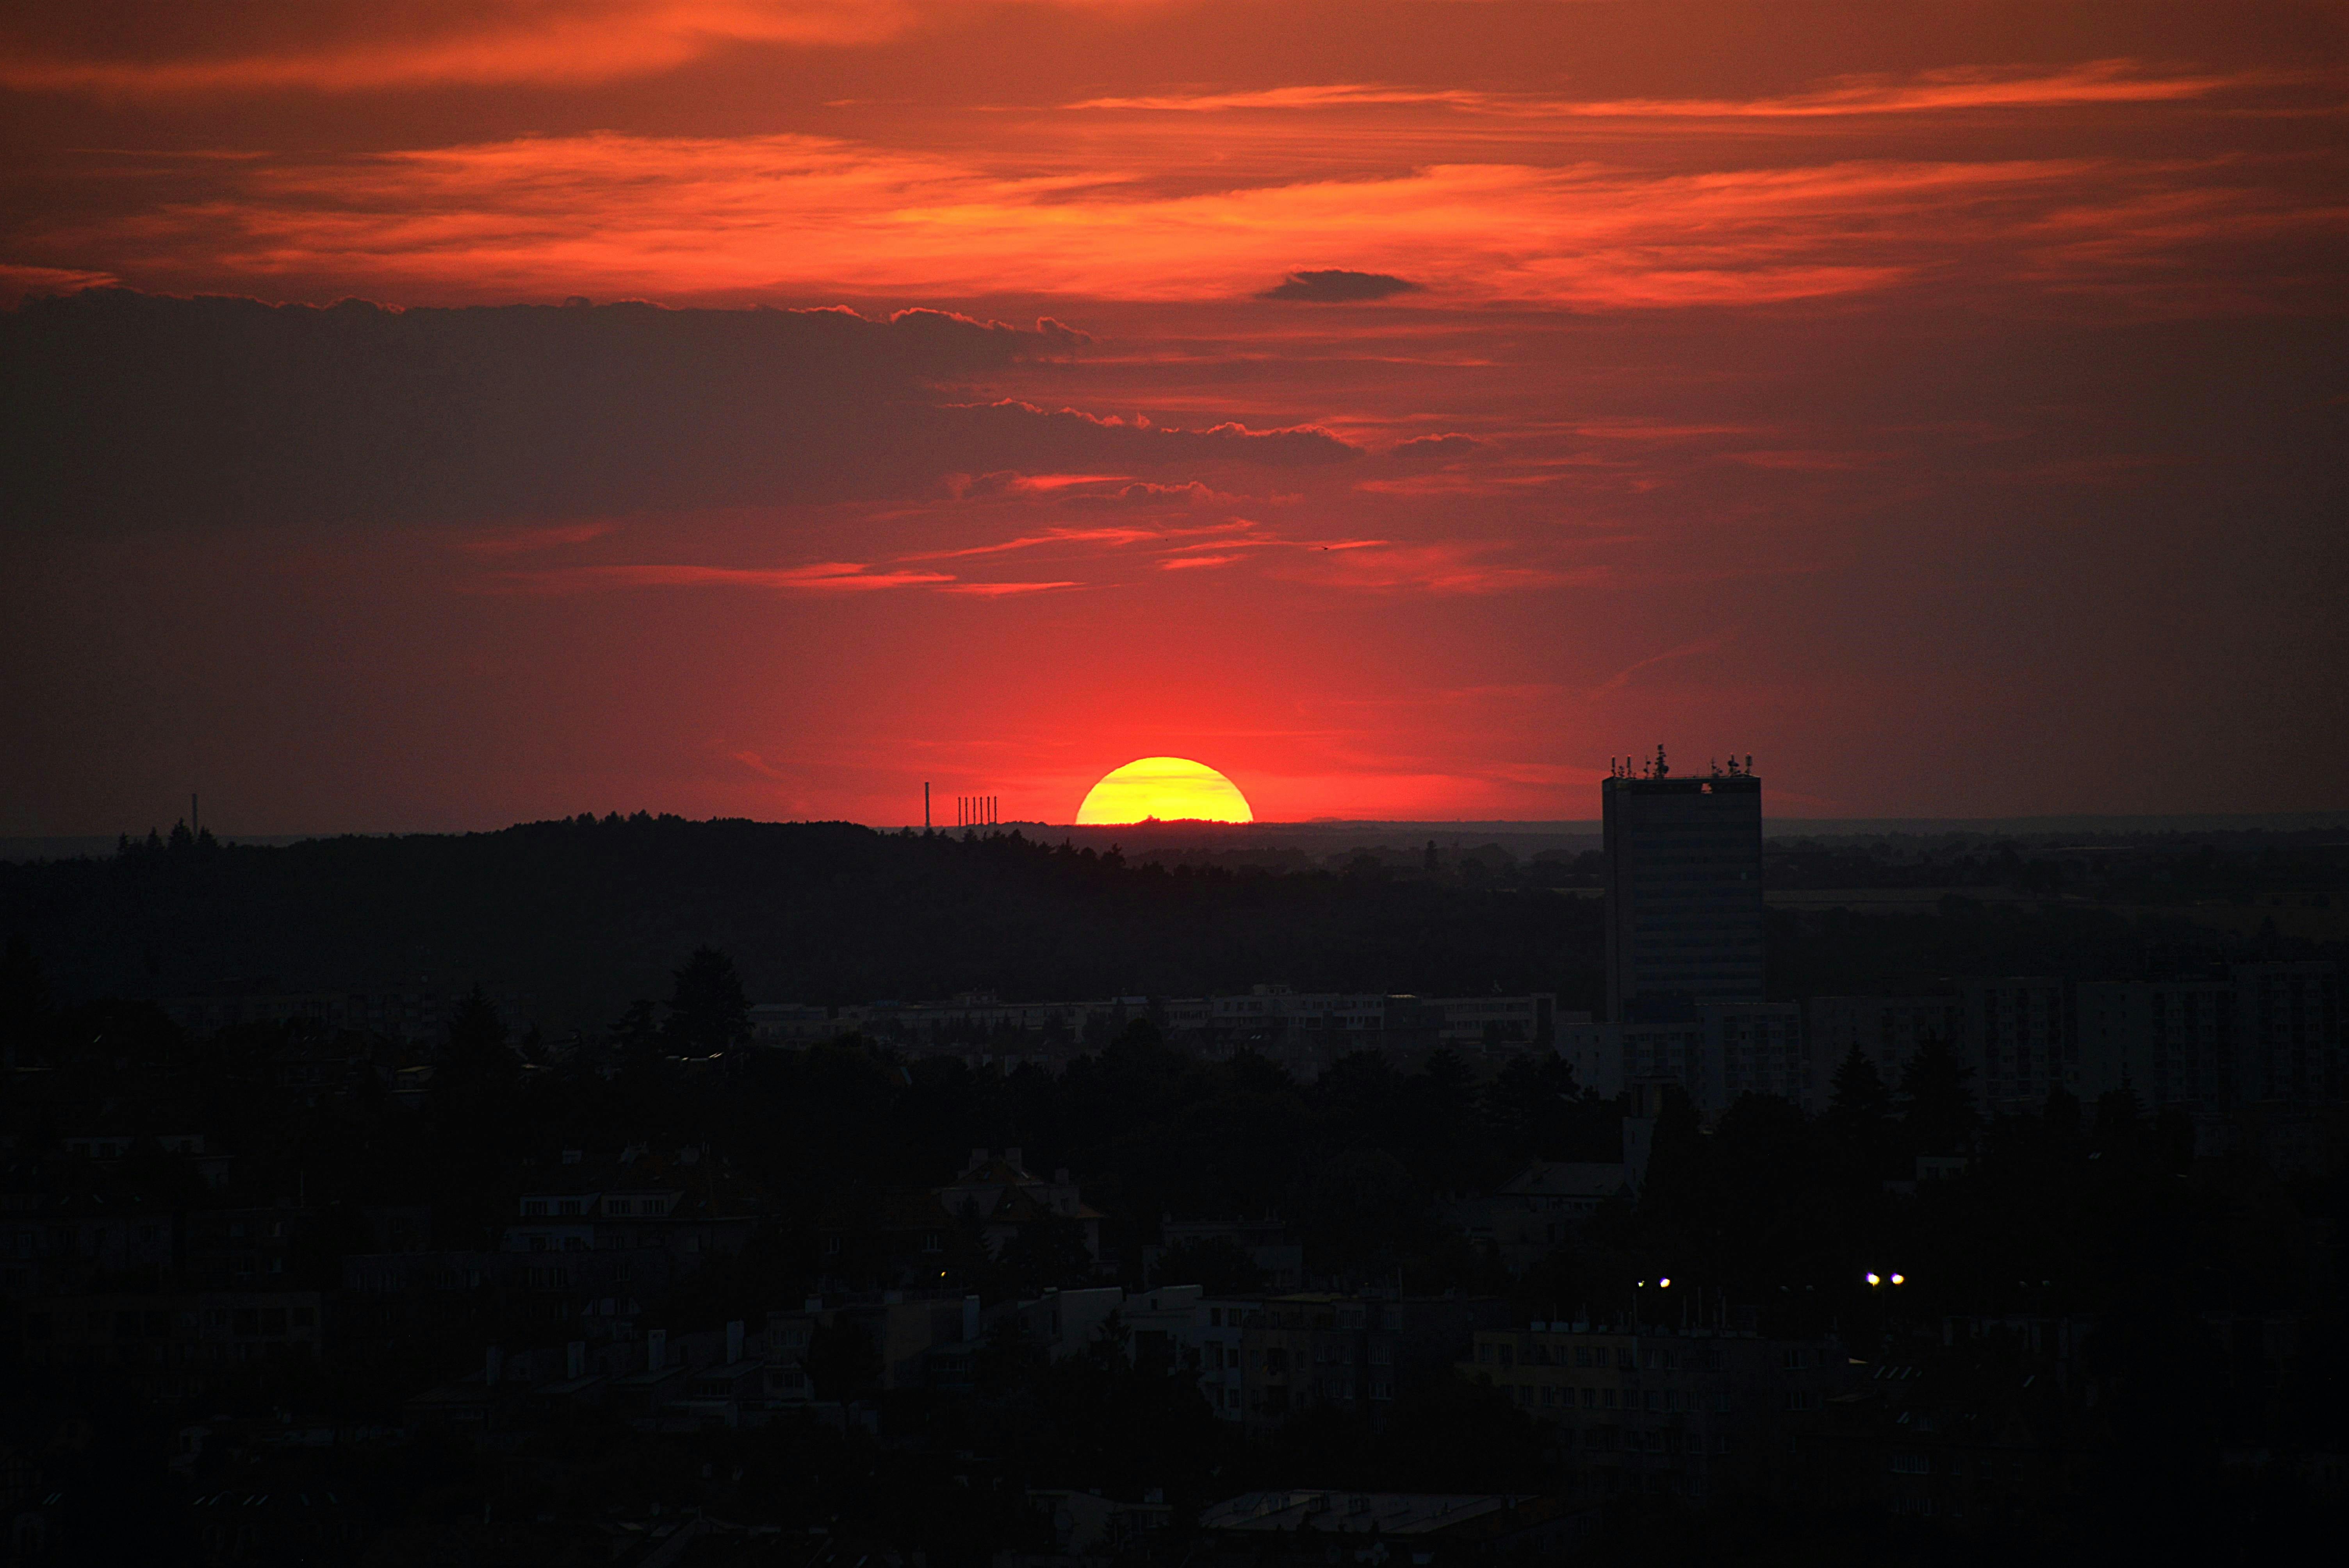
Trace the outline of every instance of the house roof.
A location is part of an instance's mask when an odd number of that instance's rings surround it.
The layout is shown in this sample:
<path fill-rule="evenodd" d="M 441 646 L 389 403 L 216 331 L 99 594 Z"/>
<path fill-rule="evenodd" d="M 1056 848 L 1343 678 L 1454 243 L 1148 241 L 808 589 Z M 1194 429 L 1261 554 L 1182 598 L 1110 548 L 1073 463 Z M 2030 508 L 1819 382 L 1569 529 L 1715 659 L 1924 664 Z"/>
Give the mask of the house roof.
<path fill-rule="evenodd" d="M 1479 1516 L 1495 1512 L 1509 1505 L 1510 1500 L 1495 1494 L 1356 1493 L 1316 1491 L 1248 1492 L 1207 1508 L 1200 1517 L 1201 1527 L 1212 1531 L 1276 1532 L 1305 1527 L 1322 1532 L 1396 1535 L 1429 1534 L 1453 1528 Z"/>

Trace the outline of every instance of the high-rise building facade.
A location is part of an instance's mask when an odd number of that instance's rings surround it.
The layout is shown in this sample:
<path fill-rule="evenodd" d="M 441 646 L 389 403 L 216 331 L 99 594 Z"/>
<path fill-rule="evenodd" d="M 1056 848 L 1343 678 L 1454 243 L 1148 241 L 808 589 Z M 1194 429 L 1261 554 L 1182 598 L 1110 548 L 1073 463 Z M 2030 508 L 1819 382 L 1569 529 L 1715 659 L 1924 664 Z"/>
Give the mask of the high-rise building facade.
<path fill-rule="evenodd" d="M 2080 1089 L 2078 1041 L 2069 1021 L 2065 982 L 2054 977 L 2013 977 L 1967 982 L 1961 992 L 1964 1035 L 1961 1060 L 1974 1072 L 1973 1092 L 1995 1112 L 2038 1110 L 2056 1088 L 2077 1096 Z"/>
<path fill-rule="evenodd" d="M 2235 1093 L 2244 1102 L 2287 1100 L 2308 1102 L 2349 1099 L 2349 1061 L 2344 1061 L 2340 981 L 2335 965 L 2327 961 L 2249 963 L 2232 966 L 2239 1040 L 2235 1062 Z"/>
<path fill-rule="evenodd" d="M 1758 1003 L 1764 996 L 1764 912 L 1762 895 L 1762 801 L 1759 778 L 1743 769 L 1687 778 L 1670 776 L 1661 754 L 1644 776 L 1614 775 L 1602 781 L 1609 1016 L 1618 1022 L 1692 1016 L 1699 1003 Z"/>
<path fill-rule="evenodd" d="M 2149 1105 L 2213 1111 L 2268 1102 L 2317 1104 L 2349 1099 L 2349 1041 L 2344 1038 L 2338 969 L 2327 961 L 2235 964 L 2227 977 L 2206 976 L 2143 982 L 2084 983 L 2075 989 L 2082 1099 L 2125 1087 Z"/>

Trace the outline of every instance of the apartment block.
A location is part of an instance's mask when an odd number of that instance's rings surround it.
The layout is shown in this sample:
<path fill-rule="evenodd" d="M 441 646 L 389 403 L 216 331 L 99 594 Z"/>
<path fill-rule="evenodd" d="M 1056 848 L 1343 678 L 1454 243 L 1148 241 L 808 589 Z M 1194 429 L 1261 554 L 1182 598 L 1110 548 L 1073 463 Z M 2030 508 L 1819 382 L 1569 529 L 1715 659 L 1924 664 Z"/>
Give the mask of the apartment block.
<path fill-rule="evenodd" d="M 1567 1471 L 1567 1496 L 1598 1497 L 1624 1493 L 1671 1496 L 1700 1501 L 1761 1489 L 1792 1470 L 1795 1438 L 1833 1396 L 1853 1385 L 1856 1370 L 1839 1343 L 1828 1337 L 1784 1341 L 1731 1330 L 1671 1331 L 1661 1328 L 1537 1321 L 1526 1329 L 1480 1331 L 1462 1374 L 1494 1384 L 1528 1415 L 1555 1427 Z"/>

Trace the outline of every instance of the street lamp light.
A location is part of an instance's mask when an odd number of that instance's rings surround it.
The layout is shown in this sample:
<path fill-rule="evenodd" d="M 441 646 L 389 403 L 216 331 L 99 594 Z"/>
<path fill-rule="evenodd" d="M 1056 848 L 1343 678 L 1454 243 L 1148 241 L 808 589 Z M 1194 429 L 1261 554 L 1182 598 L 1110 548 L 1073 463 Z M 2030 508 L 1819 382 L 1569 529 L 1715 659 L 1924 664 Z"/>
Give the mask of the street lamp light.
<path fill-rule="evenodd" d="M 1872 1270 L 1864 1274 L 1864 1280 L 1879 1302 L 1879 1337 L 1889 1336 L 1889 1299 L 1891 1293 L 1883 1288 L 1888 1284 L 1896 1288 L 1905 1284 L 1906 1274 L 1895 1272 L 1888 1277 Z"/>

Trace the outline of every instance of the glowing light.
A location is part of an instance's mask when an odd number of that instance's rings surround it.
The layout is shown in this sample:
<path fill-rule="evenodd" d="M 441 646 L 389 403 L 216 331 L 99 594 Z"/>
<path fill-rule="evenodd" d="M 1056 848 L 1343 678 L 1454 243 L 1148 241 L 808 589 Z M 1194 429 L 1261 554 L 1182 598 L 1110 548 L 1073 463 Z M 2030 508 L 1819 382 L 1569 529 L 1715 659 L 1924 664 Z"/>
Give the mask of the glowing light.
<path fill-rule="evenodd" d="M 1671 1283 L 1670 1277 L 1664 1277 L 1660 1279 L 1659 1284 L 1661 1288 L 1669 1288 Z"/>
<path fill-rule="evenodd" d="M 1895 1285 L 1902 1285 L 1905 1282 L 1905 1275 L 1896 1273 L 1889 1276 L 1890 1283 Z"/>
<path fill-rule="evenodd" d="M 1151 757 L 1132 761 L 1108 773 L 1090 789 L 1075 819 L 1079 825 L 1132 824 L 1144 820 L 1248 822 L 1254 820 L 1251 807 L 1237 787 L 1220 772 L 1196 761 L 1173 757 Z"/>
<path fill-rule="evenodd" d="M 1881 1284 L 1879 1275 L 1870 1271 L 1865 1276 L 1866 1283 L 1872 1286 Z"/>

